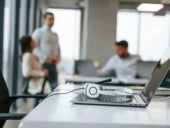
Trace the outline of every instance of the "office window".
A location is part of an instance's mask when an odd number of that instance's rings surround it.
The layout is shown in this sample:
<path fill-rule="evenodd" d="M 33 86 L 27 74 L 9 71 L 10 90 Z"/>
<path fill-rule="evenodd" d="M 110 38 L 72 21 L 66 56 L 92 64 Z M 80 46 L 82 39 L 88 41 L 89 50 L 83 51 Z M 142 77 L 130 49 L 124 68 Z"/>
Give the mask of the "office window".
<path fill-rule="evenodd" d="M 170 40 L 170 28 L 169 24 L 170 18 L 170 14 L 168 13 L 164 16 L 156 16 L 152 13 L 141 13 L 134 11 L 128 11 L 122 10 L 118 12 L 117 35 L 117 40 L 126 39 L 129 43 L 129 49 L 130 53 L 140 55 L 143 60 L 151 60 L 158 61 L 161 56 L 166 48 L 169 44 Z"/>
<path fill-rule="evenodd" d="M 57 9 L 49 8 L 47 11 L 54 13 L 55 19 L 55 23 L 52 29 L 52 30 L 58 34 L 59 38 L 59 42 L 61 49 L 61 57 L 62 59 L 59 66 L 59 70 L 62 72 L 71 73 L 73 73 L 74 64 L 74 60 L 77 59 L 79 59 L 80 41 L 80 28 L 81 12 L 80 10 L 72 9 Z"/>
<path fill-rule="evenodd" d="M 119 10 L 118 14 L 117 31 L 117 41 L 123 40 L 124 39 L 128 41 L 129 43 L 129 49 L 130 53 L 135 54 L 136 54 L 139 52 L 137 51 L 138 47 L 138 32 L 137 34 L 138 28 L 138 13 L 134 12 L 120 12 Z"/>
<path fill-rule="evenodd" d="M 141 16 L 141 21 L 140 28 L 141 26 L 140 35 L 140 45 L 139 54 L 141 55 L 143 59 L 148 60 L 159 60 L 164 51 L 168 45 L 169 43 L 169 32 L 170 26 L 169 28 L 170 22 L 170 15 L 168 14 L 167 14 L 164 16 L 154 16 L 153 14 L 149 13 L 142 13 Z"/>

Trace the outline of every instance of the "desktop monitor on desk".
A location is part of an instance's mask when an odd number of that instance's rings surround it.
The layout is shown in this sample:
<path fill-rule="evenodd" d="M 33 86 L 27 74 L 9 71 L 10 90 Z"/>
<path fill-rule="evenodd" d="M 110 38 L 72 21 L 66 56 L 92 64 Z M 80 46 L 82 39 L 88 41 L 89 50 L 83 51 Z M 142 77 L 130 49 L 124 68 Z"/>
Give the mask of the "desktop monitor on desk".
<path fill-rule="evenodd" d="M 161 87 L 170 88 L 170 70 L 169 70 L 164 80 L 161 85 Z"/>
<path fill-rule="evenodd" d="M 97 72 L 94 66 L 93 61 L 94 60 L 76 60 L 75 63 L 75 74 L 78 74 L 82 76 L 98 76 L 97 73 Z"/>
<path fill-rule="evenodd" d="M 99 76 L 97 72 L 97 69 L 94 65 L 94 61 L 89 59 L 87 60 L 76 60 L 75 63 L 74 73 L 77 74 L 78 74 L 82 76 L 86 76 L 101 77 L 116 77 L 116 73 L 115 70 L 112 70 L 108 72 L 108 73 L 103 76 Z"/>
<path fill-rule="evenodd" d="M 151 76 L 152 72 L 155 67 L 157 63 L 156 61 L 144 61 L 140 60 L 138 61 L 137 62 L 137 76 L 140 78 L 149 78 Z"/>

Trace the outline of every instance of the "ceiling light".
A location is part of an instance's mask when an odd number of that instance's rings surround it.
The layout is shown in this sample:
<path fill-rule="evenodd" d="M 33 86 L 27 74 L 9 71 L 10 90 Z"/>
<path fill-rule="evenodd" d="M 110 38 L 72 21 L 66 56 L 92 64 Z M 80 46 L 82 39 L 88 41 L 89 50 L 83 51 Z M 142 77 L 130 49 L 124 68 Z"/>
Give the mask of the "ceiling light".
<path fill-rule="evenodd" d="M 147 3 L 143 3 L 141 4 L 137 7 L 138 12 L 139 11 L 150 12 L 156 12 L 163 8 L 165 6 L 162 4 L 153 4 Z"/>

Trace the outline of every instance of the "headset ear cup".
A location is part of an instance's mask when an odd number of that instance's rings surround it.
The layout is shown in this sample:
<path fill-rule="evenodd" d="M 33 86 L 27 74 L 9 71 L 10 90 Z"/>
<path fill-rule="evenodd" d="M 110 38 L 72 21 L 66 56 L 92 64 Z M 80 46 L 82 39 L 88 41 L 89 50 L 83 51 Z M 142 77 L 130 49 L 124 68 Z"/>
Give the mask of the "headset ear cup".
<path fill-rule="evenodd" d="M 86 95 L 87 95 L 87 91 L 89 83 L 85 83 L 84 88 L 83 94 L 84 93 Z"/>
<path fill-rule="evenodd" d="M 88 96 L 90 98 L 98 98 L 100 94 L 99 93 L 101 88 L 100 85 L 94 84 L 86 83 L 84 87 L 84 94 Z"/>

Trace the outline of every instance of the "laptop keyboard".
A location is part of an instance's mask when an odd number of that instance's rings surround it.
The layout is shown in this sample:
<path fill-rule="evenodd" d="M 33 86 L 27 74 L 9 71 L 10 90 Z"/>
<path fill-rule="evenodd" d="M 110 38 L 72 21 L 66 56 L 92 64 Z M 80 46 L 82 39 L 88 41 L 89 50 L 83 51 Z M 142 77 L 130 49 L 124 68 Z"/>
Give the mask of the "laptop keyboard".
<path fill-rule="evenodd" d="M 101 102 L 120 102 L 118 103 L 123 102 L 131 102 L 132 100 L 132 96 L 120 96 L 122 95 L 116 96 L 111 96 L 105 95 L 101 95 L 98 100 Z"/>
<path fill-rule="evenodd" d="M 137 103 L 142 104 L 144 104 L 144 102 L 139 95 L 134 95 L 134 97 L 137 102 Z"/>

